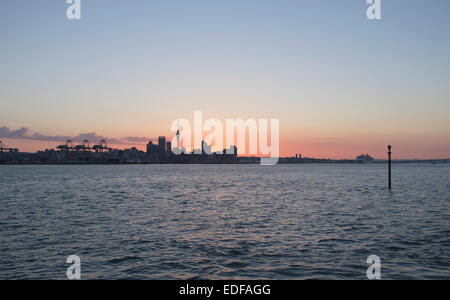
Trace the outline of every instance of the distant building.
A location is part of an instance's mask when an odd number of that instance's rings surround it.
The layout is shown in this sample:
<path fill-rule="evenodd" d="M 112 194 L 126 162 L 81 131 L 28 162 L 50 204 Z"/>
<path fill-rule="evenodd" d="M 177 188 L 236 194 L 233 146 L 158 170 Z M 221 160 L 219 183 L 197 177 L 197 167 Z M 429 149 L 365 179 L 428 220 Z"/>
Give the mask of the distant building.
<path fill-rule="evenodd" d="M 158 139 L 158 153 L 160 154 L 164 154 L 166 151 L 166 138 L 164 136 L 160 136 Z"/>
<path fill-rule="evenodd" d="M 202 141 L 202 154 L 205 155 L 205 154 L 207 155 L 212 154 L 212 146 L 207 144 L 205 141 Z"/>
<path fill-rule="evenodd" d="M 154 142 L 150 141 L 149 142 L 147 145 L 147 153 L 150 154 L 154 154 L 158 152 L 158 146 L 152 143 Z"/>
<path fill-rule="evenodd" d="M 365 154 L 362 154 L 356 158 L 356 161 L 359 163 L 364 163 L 373 162 L 374 160 L 369 154 L 363 155 Z"/>
<path fill-rule="evenodd" d="M 231 147 L 230 145 L 230 148 L 224 150 L 224 154 L 232 156 L 236 158 L 237 158 L 238 154 L 238 150 L 237 147 L 232 145 Z"/>
<path fill-rule="evenodd" d="M 171 142 L 167 142 L 166 145 L 166 151 L 169 155 L 172 154 L 172 144 Z"/>

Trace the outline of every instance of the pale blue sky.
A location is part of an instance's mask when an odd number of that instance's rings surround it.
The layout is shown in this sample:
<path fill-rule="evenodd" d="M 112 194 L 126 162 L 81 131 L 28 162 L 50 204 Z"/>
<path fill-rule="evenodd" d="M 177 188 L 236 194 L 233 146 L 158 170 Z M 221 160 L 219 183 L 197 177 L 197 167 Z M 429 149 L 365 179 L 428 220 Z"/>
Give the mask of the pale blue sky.
<path fill-rule="evenodd" d="M 154 136 L 167 133 L 172 120 L 179 117 L 190 118 L 194 110 L 204 110 L 206 117 L 239 118 L 279 117 L 285 133 L 298 138 L 305 136 L 336 137 L 397 135 L 414 137 L 433 136 L 437 141 L 450 136 L 450 17 L 450 2 L 445 0 L 382 0 L 382 21 L 369 21 L 366 17 L 366 0 L 230 0 L 190 1 L 112 0 L 82 0 L 82 20 L 68 21 L 65 14 L 67 5 L 64 0 L 1 0 L 0 5 L 0 125 L 15 129 L 25 126 L 36 132 L 52 135 L 71 135 L 95 131 L 106 136 Z M 442 152 L 446 145 L 438 144 Z"/>

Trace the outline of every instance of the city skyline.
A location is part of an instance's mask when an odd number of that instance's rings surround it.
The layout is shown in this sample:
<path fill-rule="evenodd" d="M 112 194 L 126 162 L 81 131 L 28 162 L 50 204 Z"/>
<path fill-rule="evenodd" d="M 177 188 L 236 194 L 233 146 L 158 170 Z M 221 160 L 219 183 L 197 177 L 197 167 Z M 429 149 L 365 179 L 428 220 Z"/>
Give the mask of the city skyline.
<path fill-rule="evenodd" d="M 0 127 L 0 138 L 3 143 L 9 147 L 18 149 L 22 152 L 34 153 L 48 149 L 57 149 L 60 145 L 65 143 L 69 140 L 76 144 L 82 145 L 84 141 L 88 141 L 92 144 L 100 144 L 104 140 L 113 148 L 121 150 L 135 148 L 140 151 L 146 151 L 148 143 L 152 142 L 157 144 L 160 137 L 166 137 L 166 135 L 158 135 L 155 137 L 135 137 L 110 138 L 93 132 L 79 134 L 75 136 L 51 136 L 32 132 L 27 128 L 23 127 L 16 130 L 12 130 L 7 127 Z M 298 153 L 308 157 L 312 157 L 320 159 L 354 159 L 357 155 L 369 153 L 377 159 L 385 159 L 386 155 L 386 145 L 381 143 L 376 147 L 381 148 L 377 151 L 358 151 L 358 149 L 367 149 L 367 147 L 355 147 L 352 151 L 342 155 L 327 155 L 326 153 L 322 155 L 315 155 L 313 153 L 299 149 L 291 151 L 284 151 L 283 144 L 280 144 L 280 157 L 295 157 Z M 440 156 L 423 156 L 413 157 L 402 154 L 402 149 L 397 149 L 396 156 L 397 159 L 448 159 L 450 156 L 450 152 L 442 152 L 446 154 Z M 177 132 L 173 132 L 167 135 L 167 140 L 169 141 L 176 136 Z M 240 154 L 240 156 L 260 156 L 252 154 Z M 246 144 L 248 145 L 249 139 L 248 134 L 246 134 Z M 190 152 L 195 150 L 192 143 L 191 149 L 187 150 Z"/>
<path fill-rule="evenodd" d="M 383 20 L 369 21 L 366 16 L 366 1 L 269 1 L 229 1 L 225 2 L 193 1 L 187 4 L 182 1 L 135 1 L 140 5 L 128 5 L 119 1 L 82 1 L 82 20 L 68 21 L 65 14 L 66 1 L 1 1 L 0 6 L 0 31 L 3 41 L 0 51 L 0 140 L 25 152 L 55 147 L 66 139 L 54 141 L 54 137 L 92 136 L 118 142 L 116 146 L 145 148 L 144 138 L 156 138 L 160 135 L 171 136 L 169 120 L 192 115 L 193 111 L 202 109 L 207 117 L 222 118 L 280 118 L 280 156 L 290 156 L 300 153 L 310 157 L 340 159 L 368 153 L 377 158 L 385 158 L 387 144 L 394 144 L 397 158 L 411 159 L 448 158 L 450 151 L 450 87 L 447 82 L 450 77 L 450 21 L 446 15 L 450 5 L 447 1 L 383 1 Z M 16 138 L 7 137 L 16 132 Z"/>

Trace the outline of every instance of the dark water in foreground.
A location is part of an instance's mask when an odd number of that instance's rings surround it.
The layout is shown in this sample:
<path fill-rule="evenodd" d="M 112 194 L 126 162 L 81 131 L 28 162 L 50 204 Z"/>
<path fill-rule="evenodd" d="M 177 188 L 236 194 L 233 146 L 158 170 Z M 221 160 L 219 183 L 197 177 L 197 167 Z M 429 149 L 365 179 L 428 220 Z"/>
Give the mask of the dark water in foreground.
<path fill-rule="evenodd" d="M 82 279 L 366 279 L 367 256 L 375 254 L 382 258 L 382 279 L 450 279 L 450 165 L 409 164 L 394 166 L 394 191 L 389 193 L 386 188 L 386 165 L 284 165 L 272 167 L 238 165 L 222 166 L 187 165 L 85 166 L 0 166 L 0 279 L 66 279 L 66 257 L 77 254 L 82 259 Z"/>

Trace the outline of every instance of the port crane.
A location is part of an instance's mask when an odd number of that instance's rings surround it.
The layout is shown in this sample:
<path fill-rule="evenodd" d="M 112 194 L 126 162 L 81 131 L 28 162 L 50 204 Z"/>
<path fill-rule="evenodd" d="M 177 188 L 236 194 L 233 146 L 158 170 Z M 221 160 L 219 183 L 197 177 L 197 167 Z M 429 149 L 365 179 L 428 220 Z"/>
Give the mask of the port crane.
<path fill-rule="evenodd" d="M 57 146 L 56 148 L 61 151 L 68 151 L 66 152 L 72 151 L 81 152 L 79 151 L 86 152 L 92 152 L 90 151 L 99 152 L 106 152 L 110 150 L 112 148 L 109 148 L 106 142 L 106 140 L 102 139 L 99 145 L 95 145 L 91 148 L 88 140 L 84 140 L 82 144 L 74 146 L 73 142 L 71 140 L 67 140 L 65 144 Z"/>
<path fill-rule="evenodd" d="M 0 152 L 18 152 L 18 149 L 9 147 L 0 140 Z"/>

